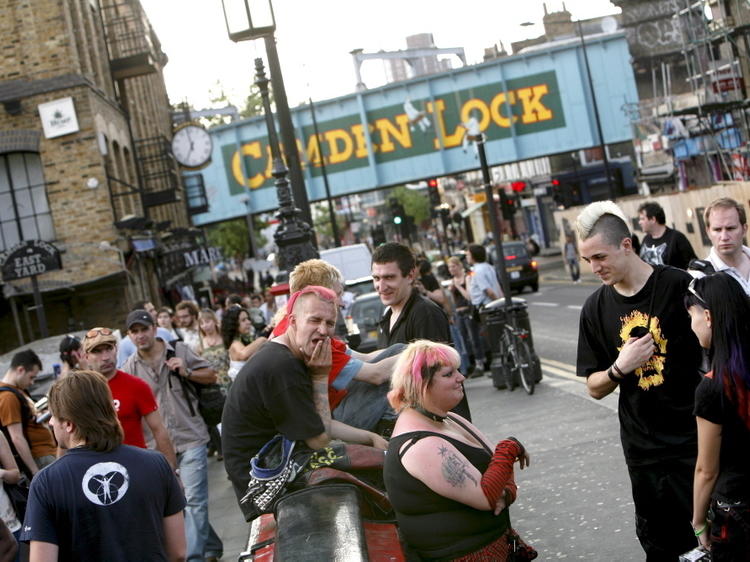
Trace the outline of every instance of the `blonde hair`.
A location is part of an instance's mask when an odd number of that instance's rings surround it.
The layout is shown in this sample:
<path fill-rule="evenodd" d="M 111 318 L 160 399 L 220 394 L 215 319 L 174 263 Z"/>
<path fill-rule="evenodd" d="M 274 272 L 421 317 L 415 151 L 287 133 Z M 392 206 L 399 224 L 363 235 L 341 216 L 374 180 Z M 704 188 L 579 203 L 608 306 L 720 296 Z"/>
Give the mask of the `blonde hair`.
<path fill-rule="evenodd" d="M 205 308 L 200 310 L 198 320 L 207 319 L 213 321 L 216 328 L 217 334 L 221 335 L 221 326 L 218 318 L 216 314 L 212 309 Z M 199 323 L 199 333 L 201 337 L 205 337 L 205 334 Z"/>
<path fill-rule="evenodd" d="M 289 276 L 289 287 L 290 293 L 294 293 L 310 285 L 321 286 L 330 289 L 334 289 L 334 285 L 338 283 L 343 285 L 343 278 L 341 272 L 334 266 L 320 259 L 311 259 L 300 263 L 296 266 Z"/>
<path fill-rule="evenodd" d="M 456 350 L 447 345 L 426 340 L 415 340 L 401 353 L 395 365 L 391 381 L 391 389 L 388 395 L 388 402 L 398 413 L 407 407 L 422 406 L 423 396 L 436 372 L 447 366 L 456 368 L 460 363 L 460 358 Z"/>
<path fill-rule="evenodd" d="M 584 241 L 601 233 L 604 242 L 618 248 L 624 239 L 630 239 L 632 235 L 625 215 L 620 208 L 613 201 L 600 201 L 588 205 L 579 215 L 576 220 L 576 229 L 580 240 Z"/>

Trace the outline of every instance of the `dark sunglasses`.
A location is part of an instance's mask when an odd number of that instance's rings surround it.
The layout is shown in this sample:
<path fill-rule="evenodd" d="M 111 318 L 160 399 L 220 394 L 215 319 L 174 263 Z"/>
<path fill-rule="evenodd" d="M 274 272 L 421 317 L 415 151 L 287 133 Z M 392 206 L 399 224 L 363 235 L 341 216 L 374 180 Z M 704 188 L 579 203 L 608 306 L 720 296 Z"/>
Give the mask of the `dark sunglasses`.
<path fill-rule="evenodd" d="M 108 336 L 113 335 L 113 330 L 106 328 L 93 328 L 86 333 L 86 338 L 93 338 L 99 335 Z"/>

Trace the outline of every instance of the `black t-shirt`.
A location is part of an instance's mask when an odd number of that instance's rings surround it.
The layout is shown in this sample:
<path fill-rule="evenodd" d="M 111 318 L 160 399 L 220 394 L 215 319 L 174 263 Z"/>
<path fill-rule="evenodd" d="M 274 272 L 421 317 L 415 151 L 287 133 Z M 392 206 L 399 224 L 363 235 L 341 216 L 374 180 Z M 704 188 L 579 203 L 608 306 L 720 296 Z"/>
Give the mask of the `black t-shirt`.
<path fill-rule="evenodd" d="M 304 363 L 295 357 L 286 346 L 272 341 L 265 345 L 243 366 L 229 390 L 224 409 L 222 421 L 222 443 L 225 467 L 235 487 L 237 495 L 244 495 L 249 479 L 249 462 L 261 447 L 279 433 L 291 440 L 303 440 L 319 435 L 326 430 L 314 406 L 311 378 Z"/>
<path fill-rule="evenodd" d="M 439 289 L 440 285 L 433 273 L 428 273 L 420 277 L 420 281 L 426 290 L 430 292 Z"/>
<path fill-rule="evenodd" d="M 695 421 L 692 414 L 695 389 L 700 380 L 701 349 L 690 327 L 690 318 L 683 304 L 683 297 L 691 278 L 689 274 L 674 268 L 661 266 L 654 268 L 660 272 L 654 285 L 654 273 L 638 293 L 629 297 L 621 296 L 612 286 L 602 286 L 588 298 L 583 308 L 580 319 L 577 361 L 577 375 L 584 376 L 608 369 L 616 359 L 632 328 L 647 325 L 652 291 L 656 291 L 650 329 L 657 347 L 657 352 L 645 365 L 626 377 L 620 384 L 618 413 L 621 425 L 621 438 L 626 460 L 630 466 L 652 464 L 661 460 L 694 456 L 697 442 Z"/>
<path fill-rule="evenodd" d="M 184 494 L 171 468 L 161 453 L 121 444 L 111 452 L 104 453 L 85 448 L 70 449 L 58 460 L 38 473 L 32 481 L 26 515 L 21 537 L 21 541 L 39 541 L 59 545 L 59 560 L 103 560 L 122 561 L 145 560 L 167 560 L 164 542 L 164 518 L 179 512 L 185 507 Z"/>
<path fill-rule="evenodd" d="M 652 238 L 651 235 L 646 235 L 642 242 L 639 255 L 646 262 L 652 265 L 670 265 L 682 269 L 686 269 L 690 261 L 697 257 L 690 243 L 683 233 L 667 227 L 664 233 L 660 238 Z"/>
<path fill-rule="evenodd" d="M 491 510 L 483 511 L 438 494 L 412 475 L 403 467 L 400 452 L 405 444 L 429 436 L 437 436 L 450 442 L 481 474 L 487 470 L 492 456 L 483 448 L 472 446 L 447 436 L 427 431 L 419 431 L 402 434 L 391 439 L 385 459 L 384 478 L 389 498 L 395 510 L 400 531 L 410 546 L 419 552 L 421 559 L 432 560 L 450 560 L 480 549 L 499 537 L 509 526 L 507 508 L 497 517 Z"/>
<path fill-rule="evenodd" d="M 700 383 L 696 390 L 694 415 L 722 426 L 720 454 L 720 472 L 711 496 L 723 501 L 750 501 L 750 455 L 748 451 L 750 444 L 750 432 L 737 413 L 736 407 L 725 393 L 721 384 L 709 373 Z"/>
<path fill-rule="evenodd" d="M 407 344 L 416 339 L 427 339 L 431 341 L 451 344 L 450 328 L 447 316 L 443 308 L 427 298 L 422 296 L 414 289 L 391 331 L 390 322 L 392 312 L 389 308 L 380 322 L 380 327 L 378 341 L 378 348 L 383 349 L 397 343 Z"/>

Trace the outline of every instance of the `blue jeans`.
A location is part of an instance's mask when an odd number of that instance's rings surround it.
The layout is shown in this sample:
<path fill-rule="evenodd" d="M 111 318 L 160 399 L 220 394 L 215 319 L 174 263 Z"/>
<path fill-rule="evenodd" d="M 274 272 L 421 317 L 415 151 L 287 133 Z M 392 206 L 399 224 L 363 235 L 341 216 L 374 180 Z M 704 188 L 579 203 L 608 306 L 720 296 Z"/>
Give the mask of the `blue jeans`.
<path fill-rule="evenodd" d="M 462 336 L 458 323 L 457 315 L 454 315 L 454 322 L 450 324 L 450 331 L 454 347 L 458 353 L 460 358 L 460 364 L 459 369 L 462 374 L 468 375 L 469 359 L 465 343 Z"/>
<path fill-rule="evenodd" d="M 186 499 L 185 520 L 185 526 L 187 546 L 187 561 L 203 561 L 206 555 L 219 555 L 223 549 L 221 541 L 211 527 L 208 518 L 208 479 L 207 448 L 205 444 L 177 454 L 177 459 L 181 480 L 184 486 Z"/>
<path fill-rule="evenodd" d="M 460 314 L 456 314 L 455 318 L 460 330 L 468 356 L 473 355 L 478 364 L 485 359 L 485 352 L 480 332 L 480 327 L 478 323 L 473 320 L 470 316 Z"/>

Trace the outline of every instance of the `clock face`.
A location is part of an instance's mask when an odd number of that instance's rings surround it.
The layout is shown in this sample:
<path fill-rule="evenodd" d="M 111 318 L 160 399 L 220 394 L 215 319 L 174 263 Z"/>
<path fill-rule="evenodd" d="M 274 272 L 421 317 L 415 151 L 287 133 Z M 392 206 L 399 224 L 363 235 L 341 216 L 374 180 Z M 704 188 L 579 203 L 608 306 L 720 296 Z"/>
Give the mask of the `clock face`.
<path fill-rule="evenodd" d="M 210 134 L 203 128 L 197 125 L 190 124 L 182 127 L 175 132 L 172 141 L 172 151 L 174 156 L 178 163 L 185 167 L 192 168 L 196 168 L 204 165 L 210 160 L 212 149 L 212 140 Z"/>

